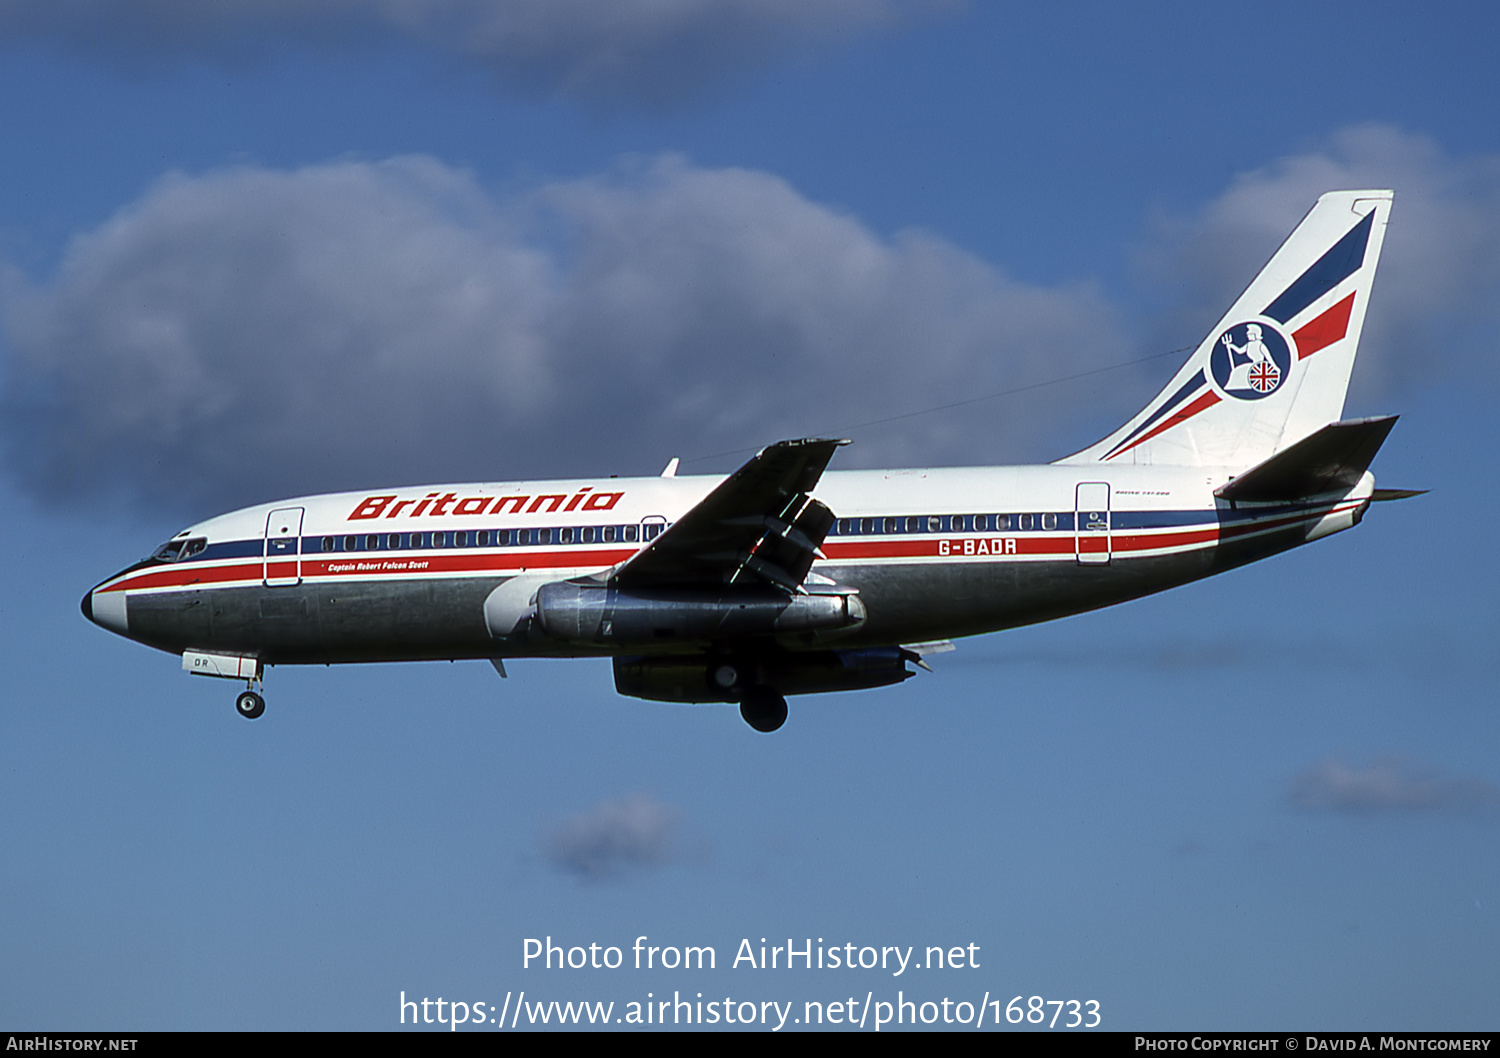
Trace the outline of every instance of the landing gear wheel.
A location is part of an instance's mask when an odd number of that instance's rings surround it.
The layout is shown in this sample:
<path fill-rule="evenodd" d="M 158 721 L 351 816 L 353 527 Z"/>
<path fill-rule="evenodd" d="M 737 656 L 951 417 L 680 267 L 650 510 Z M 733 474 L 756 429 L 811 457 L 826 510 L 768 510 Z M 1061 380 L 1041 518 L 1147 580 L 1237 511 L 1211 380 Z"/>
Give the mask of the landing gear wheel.
<path fill-rule="evenodd" d="M 265 703 L 261 695 L 247 689 L 239 695 L 236 701 L 236 707 L 239 714 L 247 719 L 257 719 L 264 713 Z"/>
<path fill-rule="evenodd" d="M 788 711 L 786 700 L 782 695 L 768 688 L 756 688 L 745 695 L 740 706 L 741 716 L 747 724 L 757 731 L 764 733 L 774 732 L 782 726 L 787 719 Z"/>

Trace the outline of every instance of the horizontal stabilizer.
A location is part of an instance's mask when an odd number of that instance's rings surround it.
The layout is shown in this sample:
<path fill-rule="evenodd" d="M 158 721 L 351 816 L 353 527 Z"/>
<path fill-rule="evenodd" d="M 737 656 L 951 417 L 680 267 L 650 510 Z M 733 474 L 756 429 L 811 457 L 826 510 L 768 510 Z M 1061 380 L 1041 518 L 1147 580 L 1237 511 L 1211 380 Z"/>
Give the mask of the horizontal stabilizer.
<path fill-rule="evenodd" d="M 1397 419 L 1396 415 L 1331 423 L 1233 479 L 1215 492 L 1218 497 L 1234 501 L 1261 502 L 1290 501 L 1315 495 L 1350 491 L 1361 480 Z"/>
<path fill-rule="evenodd" d="M 1375 489 L 1370 497 L 1373 502 L 1381 502 L 1401 500 L 1425 494 L 1431 490 L 1385 489 Z"/>

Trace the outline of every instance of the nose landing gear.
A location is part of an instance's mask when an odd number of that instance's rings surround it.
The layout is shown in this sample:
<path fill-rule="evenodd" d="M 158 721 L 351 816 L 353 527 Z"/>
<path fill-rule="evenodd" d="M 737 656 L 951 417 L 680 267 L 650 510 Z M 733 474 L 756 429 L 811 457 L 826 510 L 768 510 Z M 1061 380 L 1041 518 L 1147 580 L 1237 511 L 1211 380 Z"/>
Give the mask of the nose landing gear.
<path fill-rule="evenodd" d="M 247 719 L 253 720 L 258 718 L 264 713 L 265 705 L 263 697 L 252 689 L 247 689 L 236 698 L 236 708 L 238 713 Z"/>

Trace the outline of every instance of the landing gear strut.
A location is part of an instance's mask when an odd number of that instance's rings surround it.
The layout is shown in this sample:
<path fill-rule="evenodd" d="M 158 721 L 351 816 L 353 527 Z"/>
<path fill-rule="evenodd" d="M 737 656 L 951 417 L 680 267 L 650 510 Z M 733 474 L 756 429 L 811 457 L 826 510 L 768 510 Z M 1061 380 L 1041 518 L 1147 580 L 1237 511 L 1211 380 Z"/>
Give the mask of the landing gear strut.
<path fill-rule="evenodd" d="M 756 687 L 746 693 L 740 704 L 741 715 L 747 724 L 757 731 L 764 733 L 774 732 L 782 726 L 787 718 L 788 710 L 785 698 L 773 689 L 765 687 Z"/>
<path fill-rule="evenodd" d="M 237 696 L 236 703 L 237 712 L 246 719 L 253 720 L 258 718 L 265 712 L 265 701 L 261 694 L 256 691 L 257 682 L 263 688 L 263 667 L 257 660 L 253 673 L 247 680 L 246 689 Z"/>

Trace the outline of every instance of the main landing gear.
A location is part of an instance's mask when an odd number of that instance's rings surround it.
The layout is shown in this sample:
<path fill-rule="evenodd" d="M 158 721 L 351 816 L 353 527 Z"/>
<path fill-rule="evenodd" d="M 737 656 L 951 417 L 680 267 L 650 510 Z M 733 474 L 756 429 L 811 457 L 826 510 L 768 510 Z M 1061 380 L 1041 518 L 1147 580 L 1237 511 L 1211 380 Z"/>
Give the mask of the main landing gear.
<path fill-rule="evenodd" d="M 784 724 L 788 715 L 788 708 L 785 698 L 773 689 L 765 687 L 755 687 L 746 692 L 740 703 L 740 713 L 745 722 L 758 732 L 767 733 L 774 732 Z"/>
<path fill-rule="evenodd" d="M 785 698 L 772 687 L 753 684 L 755 667 L 730 659 L 711 666 L 708 675 L 711 688 L 732 698 L 737 695 L 740 700 L 740 713 L 745 722 L 758 732 L 769 733 L 777 730 L 786 722 L 788 710 Z"/>

